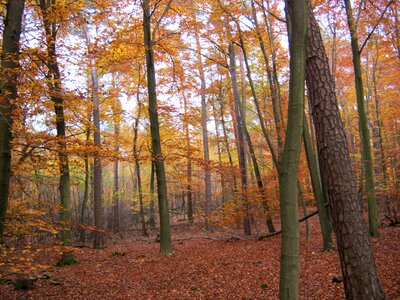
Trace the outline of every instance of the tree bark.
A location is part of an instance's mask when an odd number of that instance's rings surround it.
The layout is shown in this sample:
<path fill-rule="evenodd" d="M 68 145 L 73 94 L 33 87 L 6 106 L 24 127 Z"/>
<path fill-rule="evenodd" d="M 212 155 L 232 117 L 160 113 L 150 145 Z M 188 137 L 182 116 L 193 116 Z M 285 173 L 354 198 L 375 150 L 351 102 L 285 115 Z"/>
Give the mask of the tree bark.
<path fill-rule="evenodd" d="M 66 127 L 64 109 L 65 102 L 62 95 L 61 76 L 57 59 L 56 43 L 57 37 L 56 23 L 51 20 L 54 7 L 48 2 L 44 0 L 40 0 L 40 6 L 44 28 L 46 36 L 47 58 L 48 66 L 47 83 L 49 90 L 52 103 L 53 101 L 56 120 L 56 132 L 59 157 L 59 169 L 60 173 L 59 184 L 60 201 L 61 205 L 60 212 L 60 220 L 62 224 L 62 229 L 60 234 L 62 243 L 69 246 L 71 235 L 69 228 L 69 224 L 71 217 L 70 181 L 69 166 L 66 141 Z"/>
<path fill-rule="evenodd" d="M 281 226 L 282 230 L 281 245 L 280 277 L 279 296 L 280 300 L 294 299 L 298 299 L 299 275 L 299 226 L 297 221 L 298 215 L 298 190 L 297 186 L 298 182 L 297 175 L 300 156 L 304 111 L 304 84 L 305 76 L 307 11 L 306 0 L 299 1 L 291 0 L 286 0 L 286 18 L 288 26 L 289 40 L 290 62 L 289 98 L 288 111 L 288 120 L 281 166 L 279 170 L 280 199 L 281 211 Z"/>
<path fill-rule="evenodd" d="M 244 219 L 243 217 L 244 235 L 251 235 L 251 231 L 250 216 L 249 207 L 246 193 L 247 189 L 247 173 L 245 151 L 244 146 L 245 142 L 244 137 L 244 128 L 240 104 L 240 98 L 237 86 L 236 71 L 235 52 L 234 45 L 231 41 L 229 44 L 229 70 L 231 77 L 233 93 L 234 103 L 234 110 L 236 117 L 237 130 L 238 140 L 238 156 L 242 189 L 242 193 L 241 198 L 243 199 Z"/>
<path fill-rule="evenodd" d="M 152 140 L 152 150 L 153 160 L 155 163 L 155 169 L 157 180 L 157 188 L 159 209 L 160 221 L 160 255 L 167 255 L 172 254 L 171 236 L 170 229 L 170 222 L 167 192 L 166 176 L 165 172 L 164 159 L 162 155 L 157 105 L 156 86 L 156 81 L 154 61 L 153 39 L 151 31 L 151 17 L 150 0 L 145 0 L 142 2 L 143 12 L 144 44 L 146 58 L 147 78 L 147 82 L 149 102 L 149 107 L 148 107 L 150 122 L 150 128 Z"/>
<path fill-rule="evenodd" d="M 139 200 L 141 227 L 142 236 L 148 236 L 147 228 L 145 218 L 145 211 L 144 206 L 142 186 L 141 173 L 140 162 L 137 147 L 138 130 L 141 111 L 141 105 L 139 97 L 139 92 L 137 95 L 137 115 L 135 119 L 134 124 L 133 150 L 133 154 L 135 162 L 135 167 L 137 183 L 137 191 Z"/>
<path fill-rule="evenodd" d="M 308 124 L 306 119 L 304 116 L 303 127 L 303 138 L 307 160 L 309 168 L 312 186 L 313 192 L 315 199 L 319 212 L 319 218 L 321 229 L 323 241 L 323 251 L 331 251 L 333 247 L 333 243 L 331 235 L 332 231 L 332 226 L 330 223 L 329 218 L 328 211 L 325 204 L 325 200 L 317 158 L 315 157 L 314 152 L 312 148 L 311 141 Z"/>
<path fill-rule="evenodd" d="M 2 37 L 2 46 L 1 61 L 2 71 L 0 79 L 0 91 L 1 95 L 0 110 L 0 243 L 2 243 L 5 226 L 6 215 L 8 206 L 9 188 L 9 183 L 12 172 L 11 171 L 12 133 L 13 121 L 12 117 L 14 109 L 13 101 L 18 97 L 17 90 L 17 83 L 19 70 L 19 44 L 21 32 L 22 19 L 25 2 L 24 0 L 8 0 L 6 7 L 6 16 L 4 20 L 4 27 Z"/>
<path fill-rule="evenodd" d="M 202 127 L 203 147 L 204 155 L 205 193 L 205 214 L 206 212 L 205 225 L 207 231 L 211 229 L 208 218 L 211 212 L 212 195 L 211 186 L 211 176 L 209 147 L 209 143 L 207 125 L 208 118 L 207 113 L 206 93 L 205 92 L 206 86 L 204 70 L 203 64 L 201 56 L 201 47 L 197 30 L 195 36 L 196 41 L 198 66 L 199 76 L 201 84 L 200 88 L 201 104 L 201 121 Z"/>
<path fill-rule="evenodd" d="M 361 136 L 363 161 L 365 174 L 365 179 L 368 209 L 369 229 L 371 236 L 379 236 L 377 217 L 377 213 L 373 167 L 372 155 L 371 153 L 370 136 L 368 126 L 367 116 L 365 110 L 364 99 L 364 95 L 360 57 L 361 53 L 359 49 L 357 33 L 357 26 L 354 21 L 350 0 L 344 0 L 346 9 L 347 19 L 351 37 L 351 43 L 353 58 L 353 63 L 355 80 L 359 121 L 360 132 Z"/>
<path fill-rule="evenodd" d="M 333 79 L 329 69 L 329 64 L 318 24 L 315 18 L 310 3 L 309 6 L 308 46 L 306 75 L 309 98 L 314 121 L 320 163 L 328 196 L 330 209 L 340 257 L 346 297 L 348 299 L 384 299 L 384 293 L 378 277 L 367 229 L 362 216 L 360 206 L 357 200 L 357 189 L 356 180 L 351 168 L 351 162 L 344 129 L 341 120 L 335 92 Z"/>
<path fill-rule="evenodd" d="M 94 144 L 96 145 L 97 149 L 96 153 L 94 155 L 93 188 L 94 190 L 94 223 L 96 231 L 94 233 L 94 249 L 101 249 L 105 247 L 104 237 L 102 232 L 104 224 L 104 220 L 102 198 L 102 162 L 101 157 L 99 153 L 97 153 L 101 146 L 100 117 L 100 107 L 98 91 L 99 88 L 97 71 L 95 65 L 94 58 L 89 56 L 90 63 L 92 86 L 93 115 L 94 131 Z"/>

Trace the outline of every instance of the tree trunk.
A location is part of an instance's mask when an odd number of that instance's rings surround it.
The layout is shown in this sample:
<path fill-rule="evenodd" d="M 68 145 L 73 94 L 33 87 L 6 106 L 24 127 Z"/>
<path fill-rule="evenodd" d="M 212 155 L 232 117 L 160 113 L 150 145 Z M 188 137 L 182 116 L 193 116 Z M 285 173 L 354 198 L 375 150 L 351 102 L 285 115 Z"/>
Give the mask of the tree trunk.
<path fill-rule="evenodd" d="M 24 0 L 8 0 L 6 7 L 7 12 L 4 21 L 4 27 L 2 37 L 2 49 L 1 58 L 2 74 L 0 78 L 0 91 L 2 99 L 0 105 L 0 243 L 2 243 L 5 226 L 6 215 L 8 206 L 9 184 L 11 173 L 12 130 L 13 122 L 12 118 L 14 107 L 12 103 L 17 97 L 17 84 L 19 68 L 19 44 L 21 32 L 22 18 L 25 2 Z"/>
<path fill-rule="evenodd" d="M 240 97 L 238 92 L 236 76 L 236 71 L 235 52 L 233 43 L 231 42 L 229 45 L 229 70 L 231 77 L 233 91 L 234 105 L 234 110 L 236 117 L 237 130 L 238 140 L 238 156 L 242 189 L 242 193 L 241 198 L 243 199 L 244 219 L 243 217 L 244 235 L 251 235 L 251 231 L 250 216 L 249 207 L 246 193 L 247 191 L 247 173 L 245 151 L 244 146 L 245 142 L 244 137 L 244 129 L 241 111 L 240 102 Z"/>
<path fill-rule="evenodd" d="M 157 229 L 156 228 L 156 223 L 154 202 L 155 184 L 154 185 L 155 177 L 155 163 L 153 160 L 151 163 L 150 186 L 149 191 L 150 192 L 150 196 L 149 215 L 149 225 L 151 230 Z"/>
<path fill-rule="evenodd" d="M 120 191 L 119 190 L 119 162 L 118 157 L 114 163 L 114 170 L 113 203 L 113 232 L 117 234 L 120 230 L 120 218 L 119 205 L 120 207 L 119 200 L 120 202 L 119 195 Z M 118 153 L 120 149 L 119 148 L 119 139 L 120 127 L 119 116 L 120 112 L 115 112 L 113 113 L 117 116 L 115 118 L 114 131 L 116 143 L 115 147 L 115 151 Z M 119 101 L 117 98 L 115 101 Z"/>
<path fill-rule="evenodd" d="M 134 126 L 133 150 L 133 154 L 135 162 L 135 168 L 137 180 L 137 190 L 138 194 L 140 211 L 141 227 L 142 236 L 148 236 L 147 228 L 145 218 L 145 212 L 143 198 L 142 184 L 141 175 L 140 162 L 138 153 L 137 148 L 138 128 L 141 111 L 141 105 L 139 97 L 139 92 L 137 95 L 137 115 L 135 119 Z"/>
<path fill-rule="evenodd" d="M 371 236 L 379 236 L 377 217 L 377 212 L 374 182 L 373 165 L 370 142 L 370 137 L 367 118 L 365 110 L 364 99 L 364 95 L 360 57 L 361 53 L 358 46 L 357 27 L 354 21 L 350 0 L 344 0 L 349 28 L 351 36 L 351 42 L 356 90 L 359 121 L 359 123 L 362 145 L 363 161 L 365 174 L 367 201 L 368 207 L 369 229 Z"/>
<path fill-rule="evenodd" d="M 319 166 L 312 147 L 308 124 L 306 119 L 304 116 L 303 127 L 303 138 L 307 160 L 308 165 L 310 173 L 311 181 L 313 192 L 318 209 L 319 213 L 319 218 L 321 229 L 323 241 L 323 250 L 328 251 L 332 250 L 333 246 L 332 237 L 331 238 L 332 228 L 329 219 L 328 211 L 325 204 L 325 199 L 322 186 L 321 178 L 319 170 Z"/>
<path fill-rule="evenodd" d="M 85 221 L 84 222 L 86 206 L 89 198 L 89 185 L 90 177 L 89 158 L 88 154 L 85 153 L 84 157 L 85 169 L 84 190 L 83 200 L 82 201 L 80 215 L 80 221 L 81 225 L 83 225 Z M 83 242 L 85 241 L 85 231 L 82 226 L 82 228 L 80 228 L 80 241 Z M 90 129 L 89 126 L 86 132 L 86 141 L 87 143 L 90 139 Z"/>
<path fill-rule="evenodd" d="M 188 110 L 188 106 L 187 99 L 185 95 L 183 95 L 184 105 L 184 128 L 186 140 L 186 151 L 187 159 L 186 166 L 187 180 L 188 182 L 186 187 L 187 205 L 187 212 L 188 220 L 189 224 L 193 224 L 193 210 L 192 187 L 192 161 L 191 157 L 192 155 L 191 150 L 190 139 L 190 135 L 188 119 L 189 115 Z"/>
<path fill-rule="evenodd" d="M 205 191 L 205 210 L 206 216 L 205 221 L 206 231 L 211 229 L 208 219 L 210 215 L 211 211 L 212 196 L 211 187 L 211 172 L 208 135 L 207 124 L 208 117 L 207 112 L 206 94 L 205 92 L 206 86 L 204 70 L 201 55 L 201 48 L 199 39 L 197 31 L 195 33 L 196 44 L 198 56 L 197 55 L 198 64 L 198 68 L 201 85 L 200 89 L 201 103 L 201 122 L 202 126 L 203 148 L 204 153 Z"/>
<path fill-rule="evenodd" d="M 320 164 L 322 168 L 323 178 L 326 186 L 336 239 L 340 257 L 346 297 L 348 299 L 384 299 L 384 293 L 380 284 L 368 234 L 357 198 L 357 189 L 356 180 L 351 168 L 351 163 L 344 129 L 341 120 L 332 77 L 329 69 L 329 65 L 319 28 L 310 5 L 309 6 L 309 16 L 307 61 L 306 74 L 309 99 L 313 114 Z"/>
<path fill-rule="evenodd" d="M 101 249 L 105 246 L 103 233 L 102 232 L 104 224 L 104 219 L 102 201 L 102 161 L 99 153 L 94 153 L 94 173 L 93 177 L 94 185 L 94 223 L 96 231 L 94 233 L 94 249 Z M 100 119 L 100 107 L 98 91 L 99 88 L 98 83 L 98 79 L 97 72 L 94 61 L 94 57 L 90 57 L 90 63 L 92 86 L 93 112 L 94 134 L 94 143 L 99 151 L 101 144 Z"/>
<path fill-rule="evenodd" d="M 266 215 L 266 221 L 267 227 L 270 233 L 275 232 L 275 230 L 269 211 L 268 204 L 266 198 L 265 192 L 261 178 L 261 173 L 258 167 L 258 164 L 256 159 L 254 150 L 252 146 L 250 136 L 248 132 L 246 124 L 244 124 L 245 129 L 246 139 L 248 143 L 250 154 L 252 160 L 258 188 L 263 200 L 263 205 L 264 211 Z M 258 99 L 252 78 L 251 73 L 250 67 L 248 62 L 247 53 L 241 33 L 240 34 L 240 43 L 243 53 L 247 74 L 248 79 L 252 93 L 255 102 L 258 103 Z"/>
<path fill-rule="evenodd" d="M 44 0 L 40 0 L 40 7 L 42 14 L 44 28 L 46 36 L 47 58 L 48 73 L 46 77 L 47 77 L 51 101 L 53 101 L 56 121 L 56 132 L 59 157 L 59 169 L 60 173 L 59 184 L 60 201 L 61 205 L 60 212 L 60 220 L 62 224 L 62 230 L 60 234 L 62 243 L 69 246 L 71 235 L 69 228 L 69 224 L 71 217 L 70 181 L 69 165 L 66 142 L 66 129 L 64 111 L 64 105 L 65 103 L 62 95 L 61 76 L 57 60 L 56 43 L 57 34 L 56 25 L 53 21 L 50 20 L 52 11 L 54 9 L 50 4 Z"/>
<path fill-rule="evenodd" d="M 305 75 L 307 12 L 306 0 L 301 1 L 287 0 L 286 5 L 289 40 L 290 62 L 289 98 L 288 111 L 288 120 L 281 166 L 279 170 L 280 199 L 281 211 L 281 226 L 282 230 L 281 245 L 280 277 L 279 294 L 280 300 L 294 299 L 298 299 L 299 273 L 299 225 L 297 221 L 298 217 L 297 185 L 298 183 L 297 177 L 301 146 L 301 140 L 303 128 L 304 106 L 304 83 Z"/>
<path fill-rule="evenodd" d="M 157 187 L 160 221 L 160 255 L 167 255 L 172 254 L 171 236 L 170 229 L 170 221 L 168 203 L 166 177 L 164 163 L 164 159 L 162 155 L 159 125 L 157 108 L 156 85 L 156 81 L 154 61 L 153 38 L 151 35 L 151 17 L 150 0 L 144 0 L 142 5 L 143 9 L 144 46 L 146 58 L 147 78 L 147 82 L 149 102 L 149 107 L 148 107 L 150 122 L 150 128 L 152 140 L 152 153 L 155 164 L 155 169 L 157 180 Z"/>

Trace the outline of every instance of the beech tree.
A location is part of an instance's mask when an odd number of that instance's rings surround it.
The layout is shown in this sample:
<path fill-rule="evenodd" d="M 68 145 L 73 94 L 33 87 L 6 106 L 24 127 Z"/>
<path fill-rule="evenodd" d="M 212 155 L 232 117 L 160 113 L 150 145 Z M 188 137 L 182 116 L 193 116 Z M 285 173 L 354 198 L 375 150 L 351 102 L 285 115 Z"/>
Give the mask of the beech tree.
<path fill-rule="evenodd" d="M 157 179 L 157 189 L 159 209 L 160 219 L 160 255 L 168 255 L 172 254 L 169 211 L 167 193 L 167 188 L 164 161 L 162 154 L 161 147 L 160 132 L 157 107 L 156 80 L 154 57 L 154 38 L 158 27 L 162 19 L 166 14 L 172 1 L 169 1 L 164 10 L 163 14 L 157 22 L 153 30 L 151 30 L 151 18 L 154 11 L 152 12 L 149 0 L 142 1 L 143 17 L 144 43 L 144 48 L 146 56 L 147 80 L 149 103 L 148 109 L 149 113 L 152 142 L 152 153 L 155 166 L 155 171 Z"/>
<path fill-rule="evenodd" d="M 17 90 L 17 86 L 19 67 L 19 54 L 22 19 L 25 2 L 24 0 L 8 0 L 6 7 L 6 16 L 4 20 L 4 27 L 2 37 L 1 65 L 2 69 L 0 75 L 0 168 L 0 243 L 2 242 L 5 226 L 5 222 L 8 204 L 11 170 L 11 164 L 13 115 L 14 105 L 13 101 L 18 97 Z"/>
<path fill-rule="evenodd" d="M 297 299 L 298 295 L 299 269 L 299 227 L 297 218 L 298 214 L 297 192 L 298 183 L 297 174 L 300 155 L 301 141 L 303 128 L 304 106 L 304 88 L 306 55 L 307 21 L 307 0 L 302 0 L 298 1 L 294 0 L 286 0 L 287 21 L 289 38 L 290 64 L 289 100 L 288 109 L 288 120 L 284 147 L 281 166 L 279 170 L 280 197 L 281 209 L 281 225 L 282 229 L 281 246 L 280 276 L 279 295 L 279 299 Z"/>

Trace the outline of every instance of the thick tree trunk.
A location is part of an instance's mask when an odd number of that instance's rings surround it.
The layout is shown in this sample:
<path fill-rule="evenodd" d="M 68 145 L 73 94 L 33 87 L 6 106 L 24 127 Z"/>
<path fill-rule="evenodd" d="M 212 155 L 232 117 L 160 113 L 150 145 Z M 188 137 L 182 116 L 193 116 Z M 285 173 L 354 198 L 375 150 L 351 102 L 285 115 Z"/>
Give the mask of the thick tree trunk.
<path fill-rule="evenodd" d="M 352 172 L 350 158 L 346 138 L 339 111 L 332 77 L 329 69 L 329 65 L 319 29 L 310 4 L 309 6 L 308 49 L 306 75 L 309 98 L 313 114 L 320 164 L 321 165 L 326 186 L 336 239 L 340 257 L 346 297 L 348 299 L 384 299 L 384 294 L 379 280 L 368 234 L 357 198 L 357 187 L 355 177 Z"/>
<path fill-rule="evenodd" d="M 2 74 L 0 78 L 0 91 L 1 95 L 0 108 L 0 243 L 2 243 L 5 226 L 5 222 L 8 204 L 9 188 L 9 183 L 11 175 L 12 130 L 13 122 L 12 116 L 14 108 L 12 103 L 17 97 L 17 84 L 19 68 L 19 43 L 21 32 L 21 28 L 22 18 L 25 2 L 24 0 L 8 0 L 6 7 L 6 16 L 4 20 L 4 27 L 2 37 L 2 47 L 1 60 Z"/>
<path fill-rule="evenodd" d="M 143 0 L 143 17 L 144 39 L 144 46 L 146 58 L 148 95 L 149 99 L 149 107 L 148 107 L 150 122 L 150 128 L 152 140 L 152 153 L 155 164 L 155 169 L 157 180 L 157 188 L 159 209 L 160 221 L 160 255 L 167 255 L 172 254 L 169 211 L 167 193 L 167 187 L 164 163 L 164 159 L 162 155 L 159 125 L 157 108 L 156 81 L 154 61 L 153 39 L 151 35 L 151 19 L 150 0 Z"/>
<path fill-rule="evenodd" d="M 365 174 L 365 179 L 368 209 L 369 225 L 370 236 L 379 236 L 377 217 L 377 212 L 374 182 L 373 165 L 370 141 L 370 137 L 367 118 L 365 110 L 364 99 L 364 95 L 360 57 L 361 53 L 358 46 L 357 27 L 354 21 L 350 0 L 344 0 L 349 28 L 351 36 L 351 42 L 356 90 L 359 121 L 360 132 L 361 136 L 363 161 Z"/>
<path fill-rule="evenodd" d="M 301 141 L 303 128 L 304 106 L 304 85 L 305 73 L 307 21 L 307 1 L 303 0 L 302 1 L 288 0 L 286 3 L 288 31 L 289 35 L 290 67 L 288 119 L 286 134 L 281 166 L 279 170 L 280 199 L 281 211 L 281 226 L 282 230 L 281 247 L 280 276 L 279 296 L 280 300 L 297 299 L 298 295 L 299 275 L 299 226 L 297 221 L 298 215 L 298 203 L 297 199 L 298 187 L 298 181 L 297 177 L 301 146 Z"/>
<path fill-rule="evenodd" d="M 242 193 L 241 198 L 243 199 L 244 219 L 243 217 L 244 235 L 251 235 L 251 231 L 250 216 L 249 207 L 246 193 L 247 189 L 247 180 L 246 155 L 244 147 L 245 143 L 244 136 L 244 128 L 240 104 L 240 98 L 237 86 L 236 73 L 235 51 L 233 43 L 229 43 L 229 70 L 231 77 L 233 91 L 234 105 L 234 109 L 236 117 L 237 130 L 238 140 L 238 156 L 242 189 Z"/>

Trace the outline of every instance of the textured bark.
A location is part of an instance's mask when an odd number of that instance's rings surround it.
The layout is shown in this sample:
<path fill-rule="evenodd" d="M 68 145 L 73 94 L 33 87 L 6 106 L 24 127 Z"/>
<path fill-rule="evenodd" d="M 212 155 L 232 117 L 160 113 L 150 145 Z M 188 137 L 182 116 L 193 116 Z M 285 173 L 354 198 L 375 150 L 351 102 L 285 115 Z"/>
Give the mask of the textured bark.
<path fill-rule="evenodd" d="M 244 231 L 244 235 L 251 235 L 251 228 L 249 210 L 248 201 L 246 197 L 247 183 L 247 173 L 245 151 L 244 147 L 245 143 L 244 136 L 244 127 L 241 110 L 240 103 L 240 98 L 237 86 L 236 71 L 235 52 L 233 43 L 229 43 L 229 70 L 231 78 L 232 84 L 234 103 L 234 110 L 236 118 L 237 131 L 238 141 L 237 140 L 238 148 L 238 158 L 240 171 L 240 175 L 242 187 L 242 192 L 244 215 L 243 221 Z"/>
<path fill-rule="evenodd" d="M 6 7 L 6 16 L 4 20 L 4 27 L 2 37 L 2 42 L 1 63 L 2 71 L 0 75 L 0 141 L 0 243 L 1 243 L 5 227 L 5 222 L 8 204 L 9 188 L 9 183 L 11 175 L 12 128 L 13 124 L 12 116 L 14 108 L 13 102 L 17 97 L 17 84 L 19 68 L 19 43 L 21 32 L 21 24 L 25 1 L 23 0 L 8 0 Z"/>
<path fill-rule="evenodd" d="M 304 111 L 304 86 L 305 74 L 307 19 L 306 0 L 294 1 L 286 1 L 287 20 L 289 37 L 290 69 L 288 118 L 282 162 L 279 172 L 280 198 L 281 212 L 281 226 L 282 230 L 281 245 L 280 275 L 279 296 L 280 300 L 294 299 L 298 299 L 299 277 L 299 226 L 297 221 L 298 215 L 298 200 L 297 202 L 298 182 L 297 175 L 300 156 Z"/>
<path fill-rule="evenodd" d="M 57 36 L 56 23 L 51 21 L 53 10 L 53 8 L 50 3 L 44 0 L 40 0 L 40 7 L 42 14 L 42 19 L 46 36 L 47 60 L 48 71 L 47 78 L 47 83 L 49 90 L 52 103 L 53 101 L 56 120 L 56 130 L 59 158 L 59 169 L 60 175 L 59 182 L 60 204 L 61 202 L 60 215 L 60 220 L 62 224 L 62 230 L 60 234 L 62 243 L 69 246 L 71 234 L 69 228 L 69 224 L 71 216 L 70 182 L 69 165 L 66 141 L 66 127 L 64 113 L 64 104 L 65 104 L 62 93 L 61 80 L 61 76 L 57 59 L 56 42 Z"/>
<path fill-rule="evenodd" d="M 157 180 L 157 189 L 160 220 L 160 255 L 168 255 L 172 253 L 169 210 L 168 204 L 166 176 L 165 172 L 164 159 L 162 155 L 157 106 L 156 81 L 154 61 L 153 38 L 151 32 L 151 16 L 150 1 L 146 0 L 142 2 L 143 10 L 144 45 L 146 57 L 147 81 L 149 103 L 149 107 L 148 107 L 150 122 L 150 128 L 152 140 L 152 150 L 153 160 L 155 163 L 155 169 Z"/>
<path fill-rule="evenodd" d="M 367 118 L 364 101 L 364 95 L 360 57 L 361 53 L 358 44 L 357 31 L 357 26 L 354 21 L 350 0 L 344 0 L 349 28 L 351 37 L 351 41 L 356 91 L 360 133 L 361 134 L 362 148 L 363 162 L 365 174 L 365 182 L 368 208 L 369 230 L 371 236 L 379 236 L 378 228 L 375 189 L 372 155 L 371 152 L 370 137 Z"/>
<path fill-rule="evenodd" d="M 384 293 L 380 284 L 368 234 L 361 212 L 360 206 L 357 200 L 357 187 L 355 177 L 352 171 L 350 158 L 345 134 L 340 115 L 334 87 L 334 83 L 329 68 L 329 64 L 322 40 L 319 27 L 314 16 L 311 6 L 309 6 L 308 46 L 306 76 L 308 91 L 315 127 L 319 158 L 323 173 L 323 178 L 325 182 L 340 257 L 346 297 L 348 299 L 384 299 Z"/>

